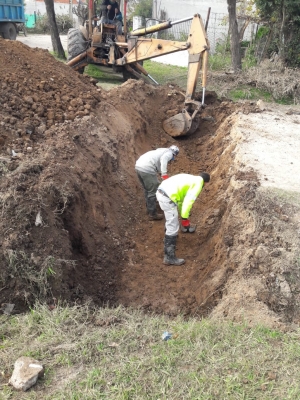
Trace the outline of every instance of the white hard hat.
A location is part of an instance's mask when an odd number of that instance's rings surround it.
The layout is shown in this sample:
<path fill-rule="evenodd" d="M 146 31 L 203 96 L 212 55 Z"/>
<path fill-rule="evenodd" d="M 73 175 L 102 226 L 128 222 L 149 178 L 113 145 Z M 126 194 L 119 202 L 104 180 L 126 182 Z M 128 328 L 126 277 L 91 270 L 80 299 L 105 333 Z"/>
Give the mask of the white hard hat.
<path fill-rule="evenodd" d="M 177 146 L 173 145 L 172 146 L 171 145 L 169 149 L 172 151 L 172 152 L 174 156 L 177 156 L 179 152 L 179 148 Z"/>

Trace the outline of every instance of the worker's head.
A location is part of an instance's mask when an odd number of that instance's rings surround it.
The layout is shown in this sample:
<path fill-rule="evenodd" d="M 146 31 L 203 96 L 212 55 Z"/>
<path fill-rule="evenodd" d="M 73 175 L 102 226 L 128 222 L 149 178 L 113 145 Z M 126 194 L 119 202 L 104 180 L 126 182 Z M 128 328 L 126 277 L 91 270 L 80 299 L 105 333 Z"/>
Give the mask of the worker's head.
<path fill-rule="evenodd" d="M 202 177 L 205 183 L 208 183 L 210 180 L 210 174 L 209 174 L 205 172 L 201 172 L 199 175 L 201 176 L 199 177 Z"/>
<path fill-rule="evenodd" d="M 173 158 L 178 155 L 179 151 L 179 148 L 177 146 L 173 145 L 168 148 L 172 151 L 173 157 Z"/>

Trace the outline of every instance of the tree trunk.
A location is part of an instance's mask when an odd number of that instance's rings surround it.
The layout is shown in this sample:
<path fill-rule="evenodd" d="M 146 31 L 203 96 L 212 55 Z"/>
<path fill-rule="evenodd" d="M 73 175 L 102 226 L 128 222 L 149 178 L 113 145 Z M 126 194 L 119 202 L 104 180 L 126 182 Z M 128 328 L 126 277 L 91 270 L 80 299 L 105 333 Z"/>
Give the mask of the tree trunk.
<path fill-rule="evenodd" d="M 54 52 L 58 55 L 58 57 L 62 59 L 66 59 L 64 50 L 60 39 L 56 22 L 54 7 L 54 0 L 45 0 L 46 10 L 49 22 L 50 28 L 51 39 Z"/>
<path fill-rule="evenodd" d="M 240 42 L 243 41 L 244 34 L 246 30 L 249 25 L 250 21 L 250 19 L 246 20 L 245 20 L 239 32 L 239 40 Z"/>
<path fill-rule="evenodd" d="M 236 0 L 227 0 L 229 17 L 229 27 L 230 35 L 231 51 L 232 67 L 235 73 L 236 72 L 242 69 L 241 58 L 240 44 L 239 37 L 238 26 L 236 16 Z"/>
<path fill-rule="evenodd" d="M 285 53 L 284 49 L 285 43 L 285 21 L 286 17 L 284 0 L 281 5 L 282 6 L 280 11 L 281 17 L 281 22 L 279 36 L 279 49 L 278 54 L 281 59 L 284 60 Z"/>

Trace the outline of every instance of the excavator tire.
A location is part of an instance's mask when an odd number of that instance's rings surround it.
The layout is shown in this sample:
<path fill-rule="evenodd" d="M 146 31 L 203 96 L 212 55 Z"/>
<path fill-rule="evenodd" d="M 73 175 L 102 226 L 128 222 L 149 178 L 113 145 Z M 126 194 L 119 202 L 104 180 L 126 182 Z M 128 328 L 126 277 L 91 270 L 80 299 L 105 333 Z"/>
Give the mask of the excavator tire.
<path fill-rule="evenodd" d="M 70 28 L 68 32 L 68 43 L 67 48 L 68 56 L 67 60 L 69 61 L 71 60 L 81 53 L 85 51 L 87 47 L 87 43 L 80 30 L 76 28 Z M 84 67 L 77 70 L 81 75 L 84 71 Z"/>

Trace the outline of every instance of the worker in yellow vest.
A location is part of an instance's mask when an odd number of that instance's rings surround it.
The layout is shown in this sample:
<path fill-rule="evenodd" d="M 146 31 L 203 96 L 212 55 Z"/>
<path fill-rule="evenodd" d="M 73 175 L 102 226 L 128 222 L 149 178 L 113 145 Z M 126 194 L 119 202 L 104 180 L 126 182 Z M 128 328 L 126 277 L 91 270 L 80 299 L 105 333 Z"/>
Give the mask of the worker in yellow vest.
<path fill-rule="evenodd" d="M 167 265 L 182 265 L 186 261 L 175 257 L 175 249 L 179 228 L 178 211 L 182 219 L 181 224 L 181 231 L 185 233 L 192 233 L 195 231 L 195 227 L 190 225 L 189 217 L 190 211 L 196 199 L 202 190 L 205 184 L 210 181 L 210 174 L 203 172 L 197 176 L 186 174 L 178 174 L 162 181 L 156 192 L 156 196 L 160 206 L 164 213 L 166 221 L 165 228 L 166 228 L 164 242 L 164 258 L 163 263 Z"/>

